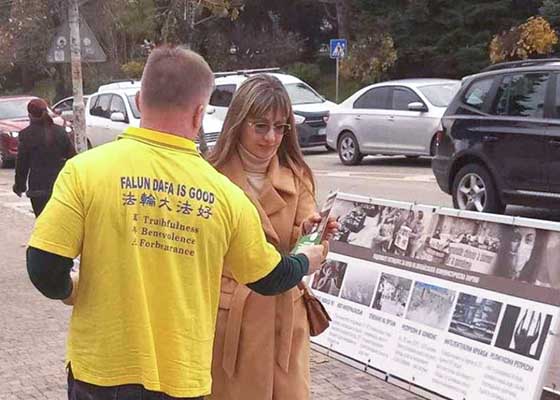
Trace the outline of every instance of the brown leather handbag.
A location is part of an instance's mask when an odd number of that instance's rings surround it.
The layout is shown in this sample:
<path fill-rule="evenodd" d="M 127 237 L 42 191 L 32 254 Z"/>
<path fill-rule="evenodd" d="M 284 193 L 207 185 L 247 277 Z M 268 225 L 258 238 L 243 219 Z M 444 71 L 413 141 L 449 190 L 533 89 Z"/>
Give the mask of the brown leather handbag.
<path fill-rule="evenodd" d="M 309 323 L 310 333 L 311 336 L 317 336 L 324 332 L 329 327 L 331 319 L 327 311 L 323 305 L 304 282 L 300 282 L 297 287 L 303 291 L 303 298 L 307 313 L 307 318 Z"/>

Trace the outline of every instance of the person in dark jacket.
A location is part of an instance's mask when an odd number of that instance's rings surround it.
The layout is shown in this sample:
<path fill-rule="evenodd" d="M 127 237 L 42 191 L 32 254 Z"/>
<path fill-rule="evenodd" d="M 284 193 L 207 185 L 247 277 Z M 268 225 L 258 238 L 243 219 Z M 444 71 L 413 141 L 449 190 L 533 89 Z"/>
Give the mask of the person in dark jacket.
<path fill-rule="evenodd" d="M 19 133 L 19 142 L 13 191 L 20 197 L 25 192 L 30 199 L 35 216 L 38 217 L 46 205 L 50 197 L 54 183 L 66 160 L 75 155 L 75 150 L 64 128 L 55 124 L 49 114 L 47 104 L 43 99 L 32 99 L 27 106 L 31 124 Z"/>

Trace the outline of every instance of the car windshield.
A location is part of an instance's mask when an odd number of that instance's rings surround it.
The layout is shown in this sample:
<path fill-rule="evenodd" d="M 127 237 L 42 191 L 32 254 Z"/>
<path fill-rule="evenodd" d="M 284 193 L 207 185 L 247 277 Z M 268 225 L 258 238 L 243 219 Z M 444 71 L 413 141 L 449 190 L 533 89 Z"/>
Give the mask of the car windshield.
<path fill-rule="evenodd" d="M 21 119 L 28 118 L 27 105 L 31 99 L 26 99 L 24 100 L 12 100 L 0 101 L 0 120 L 9 119 Z"/>
<path fill-rule="evenodd" d="M 132 113 L 135 119 L 140 119 L 140 112 L 137 107 L 135 99 L 136 96 L 134 95 L 128 95 L 127 97 L 129 102 Z"/>
<path fill-rule="evenodd" d="M 422 93 L 429 101 L 432 104 L 437 107 L 447 107 L 459 89 L 460 87 L 460 83 L 455 83 L 433 84 L 432 85 L 420 86 L 419 89 Z"/>
<path fill-rule="evenodd" d="M 286 84 L 285 87 L 292 103 L 292 105 L 298 105 L 318 103 L 323 103 L 324 99 L 318 95 L 315 91 L 305 84 L 303 83 L 293 83 L 291 84 Z"/>

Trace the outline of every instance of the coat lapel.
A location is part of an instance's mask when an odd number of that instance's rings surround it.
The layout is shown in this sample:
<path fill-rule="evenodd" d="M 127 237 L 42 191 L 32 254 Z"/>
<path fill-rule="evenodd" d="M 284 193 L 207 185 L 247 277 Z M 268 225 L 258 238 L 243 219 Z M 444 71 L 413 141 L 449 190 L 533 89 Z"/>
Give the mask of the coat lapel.
<path fill-rule="evenodd" d="M 236 152 L 232 157 L 221 169 L 223 173 L 242 189 L 251 200 L 259 212 L 264 231 L 269 241 L 278 247 L 280 242 L 278 234 L 274 228 L 270 218 L 288 205 L 282 195 L 295 195 L 297 191 L 292 173 L 287 168 L 280 166 L 277 156 L 272 160 L 267 175 L 267 179 L 259 196 L 255 196 L 248 182 L 240 157 Z"/>
<path fill-rule="evenodd" d="M 280 166 L 278 158 L 276 156 L 271 162 L 267 174 L 268 179 L 267 179 L 259 197 L 259 201 L 265 211 L 266 215 L 270 217 L 287 206 L 287 202 L 283 199 L 288 195 L 292 195 L 296 194 L 296 188 L 292 173 L 287 168 Z"/>

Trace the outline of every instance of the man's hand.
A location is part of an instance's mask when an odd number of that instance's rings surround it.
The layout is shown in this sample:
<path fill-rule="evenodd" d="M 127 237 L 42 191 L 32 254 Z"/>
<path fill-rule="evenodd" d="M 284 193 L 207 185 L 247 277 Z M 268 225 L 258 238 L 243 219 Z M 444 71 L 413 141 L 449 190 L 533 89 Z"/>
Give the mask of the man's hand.
<path fill-rule="evenodd" d="M 303 234 L 309 234 L 312 230 L 314 225 L 321 222 L 322 218 L 319 213 L 314 213 L 306 219 L 303 223 Z M 338 232 L 340 225 L 334 217 L 329 217 L 327 224 L 325 228 L 326 231 L 324 239 L 329 240 Z"/>
<path fill-rule="evenodd" d="M 62 300 L 63 303 L 67 305 L 73 306 L 74 305 L 78 289 L 79 277 L 79 270 L 72 270 L 70 273 L 70 278 L 71 276 L 73 286 L 71 294 L 68 298 Z"/>
<path fill-rule="evenodd" d="M 297 252 L 304 255 L 308 258 L 309 262 L 309 269 L 307 275 L 310 275 L 318 271 L 321 267 L 328 253 L 328 242 L 324 241 L 321 245 L 312 245 L 304 246 Z"/>

